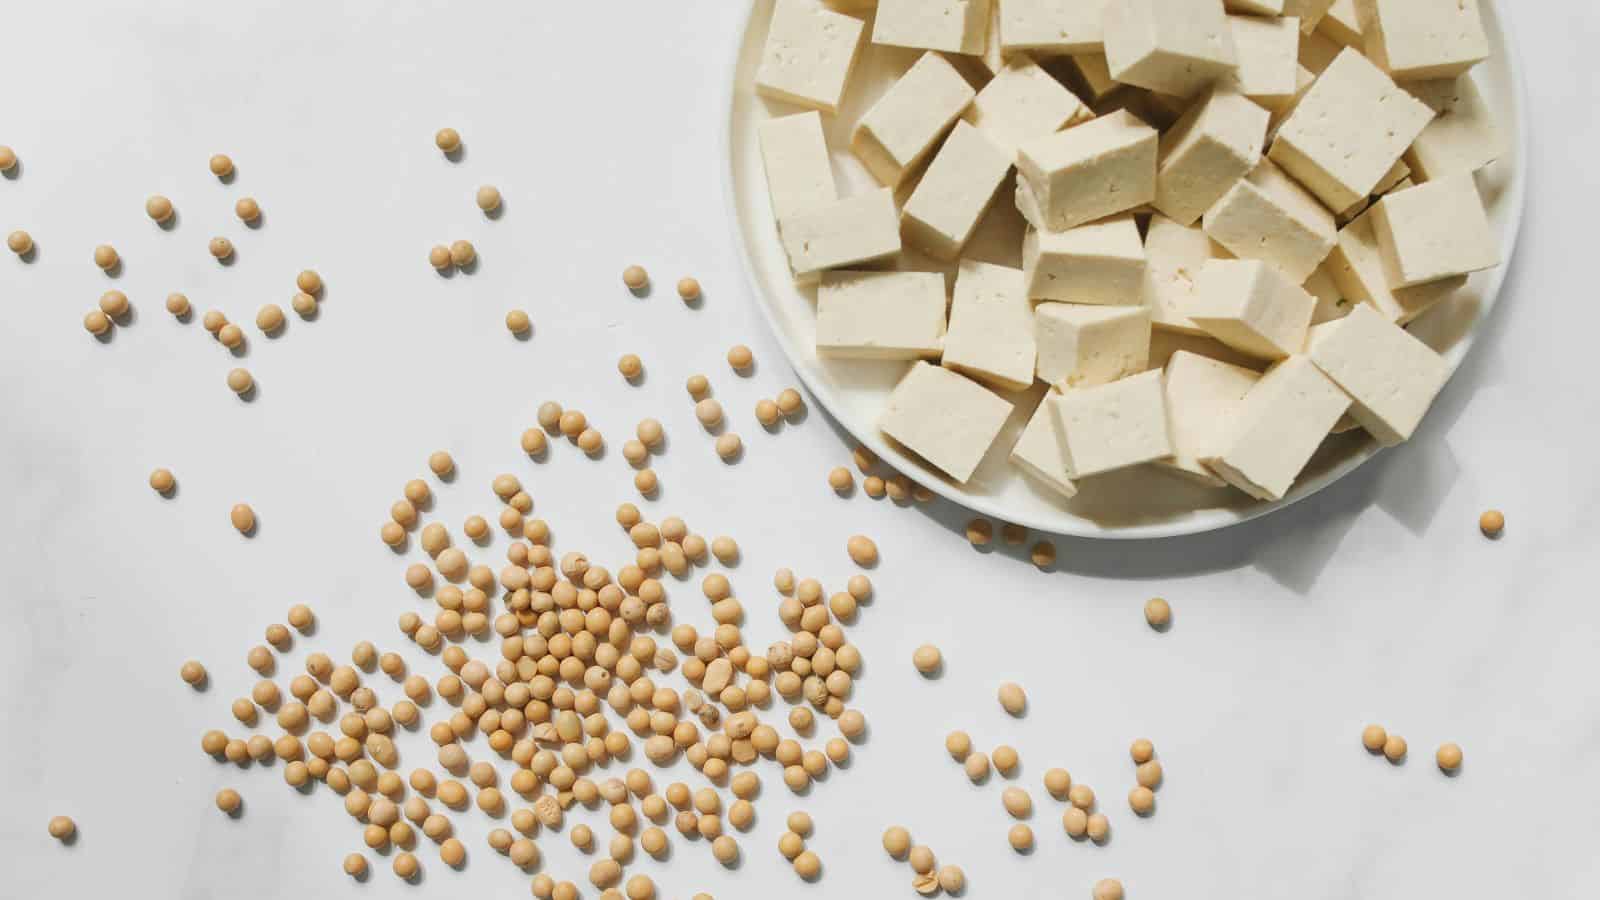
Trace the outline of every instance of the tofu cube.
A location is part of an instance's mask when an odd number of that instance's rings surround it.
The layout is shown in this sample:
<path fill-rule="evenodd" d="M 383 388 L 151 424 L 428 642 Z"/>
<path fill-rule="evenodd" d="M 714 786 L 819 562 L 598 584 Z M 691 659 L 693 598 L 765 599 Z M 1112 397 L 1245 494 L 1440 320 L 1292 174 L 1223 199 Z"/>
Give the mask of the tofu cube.
<path fill-rule="evenodd" d="M 1296 90 L 1289 100 L 1279 105 L 1270 112 L 1267 133 L 1267 142 L 1269 146 L 1283 123 L 1293 112 L 1315 81 L 1316 75 L 1304 65 L 1299 64 L 1296 73 Z"/>
<path fill-rule="evenodd" d="M 999 0 L 1001 42 L 1004 52 L 1033 51 L 1043 55 L 1071 54 L 1103 51 L 1103 13 L 1108 0 Z"/>
<path fill-rule="evenodd" d="M 1318 78 L 1279 129 L 1268 152 L 1271 159 L 1312 192 L 1331 210 L 1345 210 L 1371 194 L 1376 185 L 1433 118 L 1433 111 L 1405 91 L 1358 52 L 1346 48 Z"/>
<path fill-rule="evenodd" d="M 1318 447 L 1349 408 L 1351 399 L 1306 356 L 1296 354 L 1272 366 L 1246 395 L 1229 419 L 1220 449 L 1213 455 L 1200 458 L 1200 462 L 1233 486 L 1258 499 L 1276 501 L 1285 496 Z"/>
<path fill-rule="evenodd" d="M 1068 474 L 1074 480 L 1172 456 L 1173 450 L 1167 418 L 1161 371 L 1149 371 L 1107 384 L 1072 390 L 1049 396 Z"/>
<path fill-rule="evenodd" d="M 1279 16 L 1283 15 L 1284 0 L 1224 0 L 1224 8 L 1227 12 L 1263 16 Z"/>
<path fill-rule="evenodd" d="M 1034 313 L 1038 377 L 1055 388 L 1065 390 L 1106 384 L 1146 370 L 1148 366 L 1151 328 L 1148 311 L 1137 307 L 1100 307 L 1048 302 L 1035 306 Z"/>
<path fill-rule="evenodd" d="M 1204 331 L 1188 317 L 1188 310 L 1196 297 L 1196 283 L 1205 261 L 1218 257 L 1220 250 L 1198 225 L 1181 225 L 1157 212 L 1151 218 L 1145 238 L 1146 269 L 1142 289 L 1143 304 L 1150 311 L 1153 328 L 1203 336 Z"/>
<path fill-rule="evenodd" d="M 1003 50 L 1000 29 L 1000 0 L 990 0 L 990 16 L 984 48 L 978 59 L 979 65 L 991 75 L 998 73 L 1005 63 L 1006 55 Z"/>
<path fill-rule="evenodd" d="M 1315 75 L 1321 75 L 1344 48 L 1351 45 L 1336 42 L 1319 32 L 1308 35 L 1302 34 L 1299 41 L 1298 62 L 1309 69 Z"/>
<path fill-rule="evenodd" d="M 924 362 L 917 362 L 892 391 L 879 422 L 883 432 L 959 483 L 967 482 L 996 438 L 1013 410 L 1011 402 L 955 372 Z"/>
<path fill-rule="evenodd" d="M 829 9 L 814 0 L 776 0 L 770 27 L 755 80 L 756 93 L 770 98 L 831 113 L 837 112 L 847 80 L 855 61 L 864 24 L 861 20 Z"/>
<path fill-rule="evenodd" d="M 1327 262 L 1327 271 L 1341 292 L 1353 301 L 1370 305 L 1388 320 L 1400 325 L 1409 323 L 1465 284 L 1468 276 L 1460 275 L 1408 288 L 1391 288 L 1371 213 L 1369 209 L 1348 223 L 1338 234 L 1338 241 Z"/>
<path fill-rule="evenodd" d="M 1478 0 L 1355 0 L 1366 53 L 1375 63 L 1397 80 L 1417 80 L 1453 77 L 1461 74 L 1488 57 L 1489 47 L 1481 19 Z"/>
<path fill-rule="evenodd" d="M 1302 287 L 1288 280 L 1274 268 L 1256 260 L 1212 260 L 1206 262 L 1200 274 L 1195 302 L 1188 308 L 1190 319 L 1217 339 L 1243 353 L 1269 360 L 1281 359 L 1302 351 L 1316 302 Z"/>
<path fill-rule="evenodd" d="M 1436 116 L 1418 136 L 1405 155 L 1405 162 L 1420 180 L 1431 181 L 1457 174 L 1474 172 L 1499 158 L 1504 152 L 1503 139 L 1471 75 L 1466 73 L 1456 78 L 1416 82 L 1404 85 L 1405 89 L 1435 112 Z"/>
<path fill-rule="evenodd" d="M 1334 0 L 1326 15 L 1317 26 L 1316 33 L 1342 46 L 1364 49 L 1364 41 L 1355 0 Z"/>
<path fill-rule="evenodd" d="M 1264 157 L 1250 175 L 1238 181 L 1203 217 L 1204 229 L 1215 241 L 1240 258 L 1258 259 L 1273 265 L 1292 282 L 1302 283 L 1327 256 L 1335 241 L 1336 231 L 1333 216 L 1303 188 Z"/>
<path fill-rule="evenodd" d="M 1078 489 L 1067 473 L 1065 457 L 1054 421 L 1054 416 L 1048 401 L 1048 392 L 1041 400 L 1013 447 L 1010 457 L 1011 461 L 1028 476 L 1066 498 L 1075 496 Z"/>
<path fill-rule="evenodd" d="M 825 357 L 885 360 L 930 359 L 939 357 L 946 328 L 946 302 L 943 276 L 937 273 L 903 272 L 842 271 L 825 273 L 819 283 L 817 297 L 816 346 L 818 354 Z"/>
<path fill-rule="evenodd" d="M 1237 56 L 1237 68 L 1225 80 L 1240 93 L 1267 108 L 1276 107 L 1288 101 L 1295 93 L 1300 41 L 1299 19 L 1292 17 L 1268 18 L 1235 15 L 1227 17 Z"/>
<path fill-rule="evenodd" d="M 1300 22 L 1300 27 L 1303 33 L 1312 33 L 1333 5 L 1334 0 L 1285 0 L 1283 16 L 1297 18 Z"/>
<path fill-rule="evenodd" d="M 1090 104 L 1097 104 L 1122 85 L 1111 77 L 1104 52 L 1087 52 L 1066 57 L 1069 70 L 1069 78 L 1075 76 L 1083 94 Z"/>
<path fill-rule="evenodd" d="M 1348 315 L 1355 301 L 1347 297 L 1331 276 L 1331 254 L 1330 261 L 1326 261 L 1307 280 L 1303 286 L 1304 290 L 1313 298 L 1315 305 L 1311 318 L 1311 325 L 1313 326 Z"/>
<path fill-rule="evenodd" d="M 978 93 L 964 117 L 1015 160 L 1019 145 L 1030 139 L 1052 134 L 1094 116 L 1087 106 L 1075 95 L 1025 54 L 1010 58 L 989 83 Z"/>
<path fill-rule="evenodd" d="M 1251 172 L 1260 162 L 1269 113 L 1229 87 L 1219 86 L 1211 91 L 1160 138 L 1155 208 L 1180 225 L 1192 225 L 1238 181 Z"/>
<path fill-rule="evenodd" d="M 1390 287 L 1405 288 L 1494 267 L 1501 262 L 1500 251 L 1472 175 L 1460 174 L 1388 194 L 1373 206 L 1371 213 Z"/>
<path fill-rule="evenodd" d="M 878 0 L 876 17 L 872 38 L 873 43 L 902 47 L 942 51 L 959 54 L 978 55 L 984 51 L 990 20 L 992 0 Z"/>
<path fill-rule="evenodd" d="M 1235 68 L 1236 56 L 1231 33 L 1220 0 L 1113 0 L 1105 7 L 1104 30 L 1105 52 L 1112 77 L 1120 82 L 1179 97 L 1191 97 Z"/>
<path fill-rule="evenodd" d="M 897 254 L 901 248 L 898 212 L 895 207 L 892 189 L 882 188 L 820 206 L 807 208 L 779 220 L 780 237 L 796 277 L 805 277 L 826 269 L 841 268 L 876 261 Z"/>
<path fill-rule="evenodd" d="M 1342 319 L 1313 328 L 1308 354 L 1317 367 L 1353 399 L 1349 414 L 1382 444 L 1389 447 L 1409 439 L 1449 377 L 1448 365 L 1438 353 L 1371 307 L 1363 304 Z"/>
<path fill-rule="evenodd" d="M 1012 268 L 963 259 L 958 268 L 941 364 L 988 384 L 1008 390 L 1024 389 L 1033 384 L 1036 358 L 1033 308 L 1024 289 L 1022 272 Z"/>
<path fill-rule="evenodd" d="M 1031 298 L 1106 305 L 1140 305 L 1142 301 L 1142 283 L 1146 266 L 1145 255 L 1133 214 L 1125 213 L 1063 231 L 1045 232 L 1030 228 L 1023 239 L 1023 263 L 1027 295 Z"/>
<path fill-rule="evenodd" d="M 940 149 L 905 206 L 902 216 L 902 236 L 905 243 L 941 260 L 954 260 L 959 256 L 979 222 L 989 209 L 1011 169 L 1011 156 L 986 138 L 974 127 L 960 120 Z"/>
<path fill-rule="evenodd" d="M 810 112 L 767 119 L 758 123 L 757 130 L 774 217 L 778 220 L 805 210 L 838 202 L 838 195 L 819 112 Z"/>
<path fill-rule="evenodd" d="M 1169 426 L 1174 452 L 1173 458 L 1157 463 L 1193 480 L 1211 486 L 1223 487 L 1227 482 L 1200 463 L 1200 459 L 1215 456 L 1223 451 L 1231 418 L 1243 399 L 1262 376 L 1258 372 L 1180 349 L 1171 356 L 1164 369 L 1163 382 Z"/>
<path fill-rule="evenodd" d="M 1132 209 L 1155 199 L 1158 133 L 1123 109 L 1063 131 L 1024 142 L 1018 151 L 1018 208 L 1034 227 L 1046 231 L 1061 231 Z"/>
<path fill-rule="evenodd" d="M 852 134 L 851 149 L 880 183 L 894 188 L 923 161 L 927 158 L 974 97 L 975 92 L 954 66 L 937 53 L 930 52 L 923 55 L 863 116 Z"/>

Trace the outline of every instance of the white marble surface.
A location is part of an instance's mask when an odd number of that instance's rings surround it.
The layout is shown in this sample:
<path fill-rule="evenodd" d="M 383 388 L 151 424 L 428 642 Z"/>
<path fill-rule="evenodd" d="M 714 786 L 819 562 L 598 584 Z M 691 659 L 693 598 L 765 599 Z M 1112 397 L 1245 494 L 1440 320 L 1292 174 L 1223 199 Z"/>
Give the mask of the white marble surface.
<path fill-rule="evenodd" d="M 961 537 L 962 511 L 833 498 L 822 478 L 847 447 L 822 414 L 768 435 L 749 410 L 793 380 L 745 293 L 722 199 L 723 89 L 742 10 L 730 2 L 129 4 L 61 1 L 12 7 L 0 28 L 6 75 L 0 137 L 23 157 L 20 176 L 0 181 L 0 231 L 26 226 L 40 245 L 32 264 L 0 258 L 0 567 L 8 576 L 0 644 L 0 849 L 7 897 L 346 897 L 525 896 L 528 878 L 485 847 L 483 815 L 455 816 L 472 860 L 455 874 L 424 845 L 422 883 L 403 886 L 383 867 L 355 886 L 338 869 L 361 833 L 326 789 L 302 796 L 284 786 L 279 766 L 239 770 L 204 757 L 197 740 L 254 681 L 243 653 L 296 600 L 315 605 L 321 626 L 284 660 L 291 671 L 312 648 L 343 658 L 360 637 L 403 651 L 427 675 L 443 671 L 399 639 L 394 618 L 421 606 L 399 580 L 404 563 L 375 539 L 388 504 L 437 446 L 456 454 L 463 477 L 439 492 L 444 521 L 495 509 L 486 482 L 499 470 L 521 473 L 564 550 L 580 548 L 616 568 L 631 551 L 610 514 L 632 492 L 619 444 L 639 416 L 660 415 L 670 432 L 659 511 L 741 540 L 745 559 L 732 573 L 758 646 L 779 636 L 768 579 L 779 564 L 841 584 L 849 533 L 875 534 L 883 551 L 876 598 L 851 633 L 868 658 L 856 700 L 873 725 L 852 766 L 796 800 L 767 763 L 758 824 L 733 872 L 675 836 L 671 863 L 639 863 L 670 895 L 910 897 L 909 870 L 876 849 L 881 829 L 897 822 L 968 873 L 972 897 L 1086 897 L 1095 878 L 1118 875 L 1134 898 L 1585 897 L 1600 892 L 1593 810 L 1597 611 L 1586 570 L 1597 536 L 1591 343 L 1596 88 L 1591 43 L 1600 13 L 1580 2 L 1510 9 L 1532 89 L 1531 198 L 1521 247 L 1487 334 L 1413 441 L 1301 506 L 1226 533 L 1139 545 L 1061 541 L 1059 571 L 1041 574 L 1010 550 L 975 554 Z M 262 301 L 288 302 L 294 271 L 315 266 L 329 284 L 321 317 L 268 341 L 247 327 L 260 396 L 243 405 L 222 384 L 231 360 L 195 323 L 176 324 L 160 307 L 171 289 L 247 323 Z M 1021 749 L 1039 848 L 1021 859 L 1007 849 L 999 783 L 973 788 L 941 748 L 953 727 Z M 584 408 L 611 439 L 606 459 L 590 462 L 563 444 L 541 465 L 522 459 L 516 438 L 546 397 Z M 1069 842 L 1038 778 L 1055 764 L 1096 787 L 1115 826 L 1106 848 Z M 691 371 L 708 372 L 749 448 L 736 467 L 717 462 L 680 386 Z M 774 850 L 785 812 L 811 810 L 826 874 L 818 886 L 799 883 Z M 1131 738 L 1154 738 L 1169 773 L 1152 820 L 1125 811 Z M 81 331 L 80 316 L 113 283 L 133 298 L 138 320 L 102 345 Z M 476 274 L 441 280 L 423 262 L 428 245 L 465 235 L 483 260 Z M 1373 719 L 1408 737 L 1414 757 L 1395 768 L 1359 749 L 1359 727 Z M 581 882 L 587 868 L 563 836 L 541 838 L 549 871 Z M 635 259 L 654 271 L 659 288 L 643 301 L 621 292 L 617 272 Z M 992 700 L 1002 678 L 1028 686 L 1030 715 L 1009 721 Z M 919 642 L 942 644 L 949 669 L 927 683 L 907 663 Z M 181 219 L 171 233 L 152 226 L 141 205 L 156 190 L 173 197 Z M 431 147 L 432 130 L 448 122 L 466 135 L 465 159 L 447 164 Z M 472 188 L 488 181 L 506 193 L 505 216 L 486 223 L 471 204 Z M 1174 630 L 1151 634 L 1139 606 L 1157 592 L 1175 603 Z M 1449 739 L 1466 748 L 1464 773 L 1448 780 L 1431 765 L 1432 748 Z M 122 250 L 126 271 L 111 283 L 88 263 L 102 240 Z M 668 582 L 680 618 L 710 621 L 694 585 Z M 685 271 L 708 286 L 704 307 L 686 311 L 669 287 Z M 742 340 L 761 360 L 752 378 L 732 377 L 721 355 Z M 261 532 L 247 541 L 227 526 L 229 505 L 253 502 Z M 175 677 L 189 655 L 211 667 L 211 688 L 196 695 Z M 1489 505 L 1508 511 L 1506 539 L 1484 542 L 1474 520 Z M 624 387 L 613 364 L 627 350 L 645 356 L 645 384 Z M 77 818 L 80 840 L 62 848 L 43 829 L 57 812 Z M 220 817 L 210 796 L 230 784 L 246 797 L 241 820 Z M 511 340 L 500 320 L 515 305 L 537 322 L 531 341 Z M 233 220 L 231 202 L 248 193 L 266 210 L 258 231 Z M 158 464 L 178 473 L 179 495 L 163 501 L 144 485 Z M 236 240 L 238 263 L 220 268 L 204 252 L 213 233 Z M 204 164 L 218 150 L 235 156 L 238 181 L 219 186 Z M 432 762 L 425 737 L 402 740 L 405 767 Z"/>

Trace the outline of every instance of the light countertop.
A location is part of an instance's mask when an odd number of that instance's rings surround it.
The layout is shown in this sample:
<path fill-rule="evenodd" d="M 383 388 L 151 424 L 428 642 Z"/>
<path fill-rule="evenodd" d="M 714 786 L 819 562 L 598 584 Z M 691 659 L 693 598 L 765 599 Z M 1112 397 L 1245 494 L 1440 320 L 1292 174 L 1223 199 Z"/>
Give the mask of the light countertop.
<path fill-rule="evenodd" d="M 400 580 L 407 562 L 376 538 L 390 503 L 439 447 L 454 453 L 460 473 L 429 511 L 455 530 L 468 513 L 498 514 L 488 481 L 503 470 L 523 478 L 561 553 L 579 549 L 616 571 L 633 553 L 612 512 L 635 495 L 620 447 L 641 417 L 659 416 L 670 435 L 650 516 L 682 515 L 696 532 L 737 537 L 743 558 L 730 572 L 755 648 L 782 637 L 770 577 L 779 565 L 842 589 L 849 534 L 873 535 L 882 551 L 874 598 L 848 632 L 867 659 L 852 700 L 872 725 L 850 764 L 797 799 L 766 761 L 757 820 L 732 871 L 672 830 L 672 859 L 634 863 L 671 897 L 912 897 L 910 869 L 880 852 L 881 830 L 898 823 L 968 875 L 968 897 L 1087 897 L 1096 878 L 1121 877 L 1131 898 L 1585 897 L 1600 894 L 1594 785 L 1600 614 L 1590 575 L 1600 526 L 1593 368 L 1596 81 L 1591 41 L 1600 17 L 1591 4 L 1510 5 L 1530 88 L 1530 203 L 1503 297 L 1477 346 L 1412 441 L 1299 506 L 1223 533 L 1133 545 L 1059 539 L 1057 571 L 1036 571 L 1021 548 L 969 549 L 961 509 L 834 497 L 824 477 L 850 450 L 820 409 L 769 434 L 753 420 L 754 402 L 797 383 L 749 297 L 723 199 L 725 82 L 743 18 L 742 2 L 212 4 L 69 0 L 15 5 L 0 26 L 0 141 L 18 150 L 22 171 L 0 181 L 0 231 L 26 227 L 39 244 L 32 263 L 0 258 L 0 570 L 7 574 L 0 639 L 0 842 L 7 896 L 237 898 L 526 896 L 528 878 L 484 843 L 492 821 L 475 811 L 453 815 L 471 859 L 452 873 L 424 840 L 420 884 L 401 885 L 378 854 L 368 883 L 353 885 L 339 868 L 362 834 L 326 787 L 301 795 L 283 784 L 281 764 L 241 770 L 200 753 L 204 729 L 240 732 L 227 707 L 255 681 L 244 654 L 295 601 L 314 606 L 320 625 L 287 654 L 279 673 L 295 673 L 313 649 L 344 661 L 359 638 L 399 651 L 430 679 L 446 671 L 396 631 L 401 611 L 429 611 Z M 1021 858 L 1007 847 L 1000 778 L 974 788 L 942 748 L 952 728 L 1020 750 L 1038 847 Z M 584 410 L 609 441 L 599 461 L 555 441 L 546 462 L 529 462 L 517 442 L 546 398 Z M 1095 788 L 1114 825 L 1106 847 L 1070 842 L 1039 778 L 1058 764 Z M 692 372 L 706 372 L 747 448 L 737 465 L 718 461 L 682 387 Z M 327 281 L 320 316 L 267 340 L 252 325 L 260 303 L 289 304 L 295 272 L 310 267 Z M 244 324 L 250 343 L 241 361 L 161 308 L 173 289 Z M 1152 738 L 1167 770 L 1154 818 L 1128 813 L 1130 741 Z M 811 811 L 824 879 L 804 885 L 775 850 L 786 813 Z M 102 344 L 79 321 L 110 286 L 131 296 L 136 320 Z M 463 236 L 479 248 L 477 271 L 441 279 L 425 264 L 428 247 Z M 1372 720 L 1408 738 L 1412 758 L 1395 767 L 1362 751 L 1358 734 Z M 540 836 L 547 872 L 585 884 L 588 864 L 560 833 Z M 696 583 L 665 579 L 679 621 L 712 623 Z M 1153 594 L 1172 600 L 1176 624 L 1164 635 L 1146 628 L 1140 607 Z M 1029 715 L 1013 721 L 993 699 L 1003 679 L 1028 688 Z M 944 648 L 946 671 L 927 681 L 908 662 L 924 641 Z M 261 389 L 243 404 L 223 384 L 231 366 L 250 367 Z M 142 206 L 157 191 L 177 204 L 176 228 L 156 228 Z M 1446 779 L 1431 761 L 1444 740 L 1466 749 L 1464 771 Z M 629 296 L 618 273 L 636 261 L 655 276 L 648 298 Z M 89 263 L 96 243 L 116 245 L 125 269 L 111 281 Z M 442 160 L 431 134 L 448 123 L 466 138 L 463 158 Z M 253 503 L 261 528 L 247 540 L 228 527 L 229 506 Z M 434 762 L 422 733 L 401 737 L 402 770 Z M 486 221 L 471 199 L 484 182 L 504 192 L 504 215 Z M 722 359 L 735 342 L 755 349 L 756 372 L 737 378 Z M 1491 505 L 1508 513 L 1504 539 L 1486 542 L 1475 521 Z M 197 694 L 176 677 L 190 656 L 210 667 L 210 688 Z M 681 273 L 705 284 L 704 305 L 686 309 L 671 287 Z M 72 847 L 46 837 L 45 821 L 64 812 L 80 824 Z M 242 818 L 221 817 L 210 799 L 224 785 L 245 796 Z M 177 496 L 161 499 L 144 483 L 157 465 L 177 473 Z M 205 170 L 211 152 L 232 154 L 238 178 L 222 185 Z M 501 321 L 513 306 L 531 313 L 532 337 L 513 340 Z M 239 196 L 259 199 L 262 226 L 245 229 L 231 211 Z M 644 358 L 645 380 L 630 387 L 614 367 L 626 351 Z M 205 251 L 219 233 L 239 247 L 234 265 L 218 266 Z M 477 557 L 498 568 L 507 541 L 499 529 Z M 390 703 L 399 688 L 377 673 L 365 678 Z M 495 658 L 495 644 L 467 642 L 472 655 Z M 656 783 L 698 776 L 683 765 Z"/>

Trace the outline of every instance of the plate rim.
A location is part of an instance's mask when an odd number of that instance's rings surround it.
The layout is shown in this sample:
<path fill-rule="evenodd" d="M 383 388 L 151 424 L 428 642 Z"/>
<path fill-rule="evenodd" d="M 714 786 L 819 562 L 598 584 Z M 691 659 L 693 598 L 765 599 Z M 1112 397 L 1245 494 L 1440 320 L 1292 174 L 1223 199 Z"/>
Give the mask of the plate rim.
<path fill-rule="evenodd" d="M 1220 531 L 1266 516 L 1313 496 L 1356 471 L 1386 448 L 1370 441 L 1353 454 L 1308 481 L 1296 483 L 1283 499 L 1239 507 L 1205 510 L 1203 515 L 1186 516 L 1168 521 L 1107 526 L 1065 512 L 1066 521 L 1081 527 L 1063 528 L 1062 522 L 1004 510 L 996 500 L 963 492 L 941 477 L 914 479 L 949 502 L 969 511 L 1052 535 L 1113 541 L 1157 540 Z M 829 386 L 798 361 L 786 331 L 778 325 L 772 301 L 755 275 L 755 268 L 741 223 L 733 162 L 739 62 L 749 29 L 761 0 L 752 0 L 738 21 L 722 89 L 719 159 L 726 221 L 738 250 L 739 265 L 753 300 L 805 389 L 842 431 L 900 471 L 911 473 L 926 465 L 886 442 L 876 429 L 864 436 L 834 410 L 845 406 Z M 1503 262 L 1489 274 L 1478 319 L 1464 335 L 1450 361 L 1446 387 L 1477 342 L 1481 330 L 1497 305 L 1519 243 L 1526 208 L 1528 105 L 1527 87 L 1515 29 L 1498 0 L 1481 0 L 1503 37 L 1515 134 L 1512 143 L 1515 160 L 1508 186 L 1509 217 L 1501 242 Z"/>

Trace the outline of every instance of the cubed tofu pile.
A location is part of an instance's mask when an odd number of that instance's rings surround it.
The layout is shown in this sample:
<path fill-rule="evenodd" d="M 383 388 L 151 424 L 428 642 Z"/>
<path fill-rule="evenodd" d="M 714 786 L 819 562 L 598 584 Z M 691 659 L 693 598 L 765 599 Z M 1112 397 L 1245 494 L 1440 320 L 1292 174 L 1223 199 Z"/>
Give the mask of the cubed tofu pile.
<path fill-rule="evenodd" d="M 758 133 L 778 233 L 795 278 L 816 285 L 816 353 L 911 367 L 886 399 L 880 430 L 958 484 L 968 482 L 1035 381 L 1049 386 L 1009 453 L 1012 464 L 1044 487 L 1071 498 L 1081 479 L 1142 464 L 1269 501 L 1284 497 L 1329 434 L 1361 427 L 1383 446 L 1408 440 L 1449 375 L 1449 365 L 1405 326 L 1502 258 L 1474 174 L 1501 155 L 1502 142 L 1469 71 L 1490 54 L 1477 0 L 876 0 L 776 0 L 754 90 L 774 102 Z M 831 167 L 824 118 L 839 114 L 861 56 L 882 51 L 915 60 L 853 124 L 847 149 L 880 186 L 842 197 Z M 996 203 L 1013 203 L 1027 225 L 1017 268 L 966 257 L 969 241 Z M 1182 334 L 1186 349 L 1153 359 L 1153 330 Z"/>

